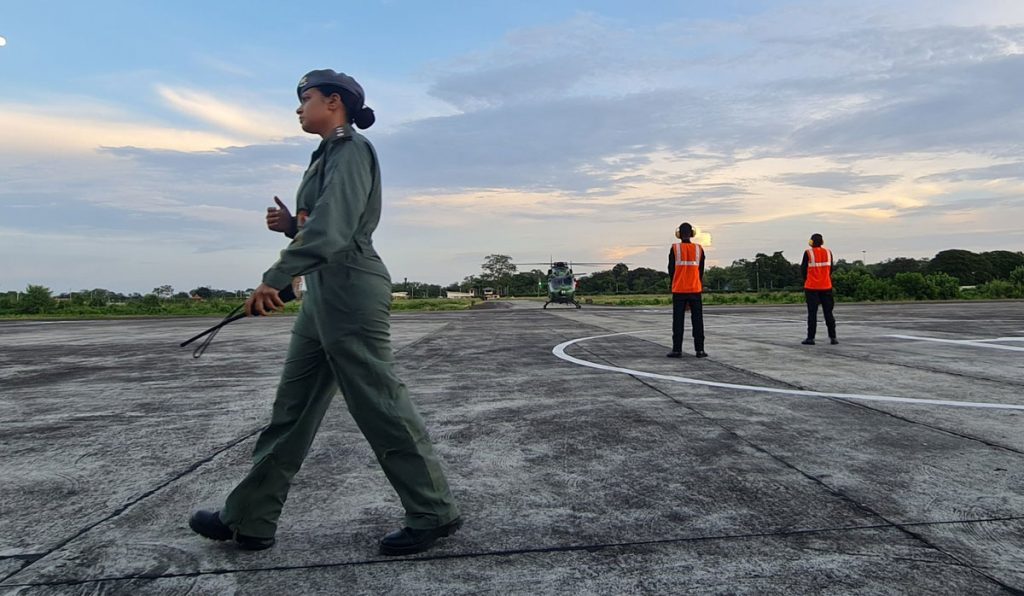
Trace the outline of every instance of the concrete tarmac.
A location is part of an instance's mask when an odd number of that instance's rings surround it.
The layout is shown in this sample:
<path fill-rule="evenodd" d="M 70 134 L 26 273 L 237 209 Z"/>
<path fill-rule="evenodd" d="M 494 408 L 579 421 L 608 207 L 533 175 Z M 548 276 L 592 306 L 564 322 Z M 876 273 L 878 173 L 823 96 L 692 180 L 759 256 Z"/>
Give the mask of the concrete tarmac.
<path fill-rule="evenodd" d="M 186 525 L 194 508 L 215 508 L 246 471 L 256 434 L 267 420 L 292 318 L 239 321 L 225 329 L 201 359 L 176 344 L 216 321 L 209 319 L 0 323 L 0 593 L 21 594 L 819 594 L 1000 594 L 1024 592 L 1024 302 L 869 305 L 837 305 L 840 345 L 829 345 L 821 322 L 817 346 L 803 346 L 806 313 L 802 306 L 705 308 L 708 359 L 695 359 L 687 336 L 682 360 L 667 359 L 672 315 L 667 308 L 559 307 L 524 301 L 484 310 L 393 315 L 397 367 L 427 423 L 467 522 L 461 531 L 425 554 L 398 559 L 377 555 L 376 541 L 401 523 L 401 507 L 341 400 L 336 399 L 287 500 L 275 548 L 254 554 L 198 537 Z"/>

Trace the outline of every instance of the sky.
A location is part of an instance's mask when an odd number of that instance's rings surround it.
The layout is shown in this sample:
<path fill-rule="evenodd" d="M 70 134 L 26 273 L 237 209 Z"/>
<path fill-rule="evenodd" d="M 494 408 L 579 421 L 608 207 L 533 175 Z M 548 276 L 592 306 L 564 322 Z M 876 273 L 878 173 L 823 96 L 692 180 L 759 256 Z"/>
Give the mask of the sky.
<path fill-rule="evenodd" d="M 777 250 L 796 263 L 811 233 L 821 233 L 838 258 L 875 262 L 899 256 L 928 257 L 947 248 L 1020 251 L 1024 246 L 1024 5 L 1020 0 L 606 1 L 480 1 L 244 2 L 69 1 L 0 3 L 0 167 L 0 291 L 41 283 L 57 292 L 96 288 L 145 293 L 158 286 L 253 288 L 288 240 L 265 229 L 263 217 L 275 194 L 290 202 L 318 139 L 302 132 L 295 117 L 295 83 L 309 70 L 328 67 L 352 75 L 363 85 L 378 122 L 364 133 L 378 149 L 382 170 L 385 209 L 374 240 L 394 279 L 447 284 L 478 272 L 486 254 L 507 254 L 519 263 L 555 260 L 618 262 L 663 270 L 675 228 L 685 220 L 695 225 L 713 266 Z"/>

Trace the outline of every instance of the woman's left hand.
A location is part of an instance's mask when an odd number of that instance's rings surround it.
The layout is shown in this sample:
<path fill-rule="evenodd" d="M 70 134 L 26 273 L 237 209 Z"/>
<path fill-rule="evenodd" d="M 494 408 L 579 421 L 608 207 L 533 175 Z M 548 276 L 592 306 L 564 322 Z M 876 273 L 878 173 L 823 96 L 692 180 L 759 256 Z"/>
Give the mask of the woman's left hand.
<path fill-rule="evenodd" d="M 260 316 L 265 316 L 276 310 L 283 310 L 285 304 L 281 299 L 277 290 L 263 283 L 262 282 L 248 298 L 245 304 L 245 312 L 247 316 L 259 315 Z"/>

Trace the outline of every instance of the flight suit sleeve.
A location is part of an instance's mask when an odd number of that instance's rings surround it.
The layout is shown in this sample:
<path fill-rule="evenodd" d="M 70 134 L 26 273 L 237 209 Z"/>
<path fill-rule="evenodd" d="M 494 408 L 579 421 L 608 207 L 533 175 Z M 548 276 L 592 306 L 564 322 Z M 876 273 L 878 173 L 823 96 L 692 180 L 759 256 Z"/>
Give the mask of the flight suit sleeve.
<path fill-rule="evenodd" d="M 350 141 L 337 149 L 327 164 L 327 172 L 322 191 L 304 225 L 287 248 L 282 251 L 278 260 L 263 276 L 263 282 L 276 289 L 282 289 L 291 283 L 292 278 L 316 271 L 325 265 L 338 253 L 354 246 L 354 236 L 368 201 L 373 181 L 372 158 L 367 147 Z"/>
<path fill-rule="evenodd" d="M 675 264 L 674 253 L 670 248 L 668 259 L 668 269 L 667 269 L 670 280 L 673 278 L 675 271 Z"/>
<path fill-rule="evenodd" d="M 808 261 L 809 263 L 807 251 L 805 249 L 803 256 L 800 267 L 801 267 L 801 275 L 804 282 L 806 283 L 808 270 Z"/>
<path fill-rule="evenodd" d="M 291 228 L 283 233 L 290 239 L 294 239 L 297 234 L 298 230 L 298 220 L 300 216 L 303 212 L 299 210 L 294 218 L 293 216 Z"/>
<path fill-rule="evenodd" d="M 701 255 L 699 267 L 699 271 L 700 279 L 702 280 L 704 275 L 705 269 L 705 253 L 703 249 L 701 249 Z"/>

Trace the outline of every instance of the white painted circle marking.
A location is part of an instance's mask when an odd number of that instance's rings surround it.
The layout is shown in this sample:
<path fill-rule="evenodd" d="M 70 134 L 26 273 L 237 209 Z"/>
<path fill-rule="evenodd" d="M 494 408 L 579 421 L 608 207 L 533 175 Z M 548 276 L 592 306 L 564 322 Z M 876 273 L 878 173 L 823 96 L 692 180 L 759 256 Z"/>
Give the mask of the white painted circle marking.
<path fill-rule="evenodd" d="M 712 381 L 656 373 L 606 365 L 577 358 L 565 353 L 566 348 L 577 343 L 602 338 L 665 331 L 651 329 L 605 334 L 573 339 L 559 344 L 552 349 L 552 353 L 558 358 L 577 365 L 634 376 L 687 384 L 729 389 L 805 397 L 827 397 L 868 401 L 902 403 L 918 405 L 934 405 L 954 407 L 1014 410 L 1024 410 L 1024 405 L 930 399 L 875 395 L 822 392 L 737 384 Z"/>

